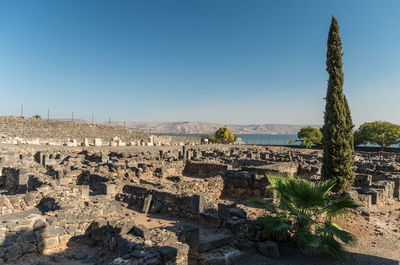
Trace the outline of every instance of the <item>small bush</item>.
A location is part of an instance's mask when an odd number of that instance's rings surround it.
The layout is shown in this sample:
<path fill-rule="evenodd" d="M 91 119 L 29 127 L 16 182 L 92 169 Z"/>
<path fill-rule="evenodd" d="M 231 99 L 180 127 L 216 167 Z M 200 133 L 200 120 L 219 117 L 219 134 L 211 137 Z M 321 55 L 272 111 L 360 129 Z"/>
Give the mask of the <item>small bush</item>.
<path fill-rule="evenodd" d="M 36 114 L 31 118 L 41 119 L 41 116 L 37 114 Z"/>
<path fill-rule="evenodd" d="M 342 246 L 354 241 L 354 237 L 348 232 L 339 227 L 337 224 L 333 223 L 333 218 L 344 215 L 349 213 L 349 209 L 354 209 L 359 208 L 357 204 L 349 198 L 345 197 L 340 199 L 334 198 L 329 194 L 335 183 L 333 180 L 323 182 L 315 183 L 302 179 L 297 179 L 290 177 L 268 177 L 270 183 L 270 187 L 278 197 L 279 201 L 277 206 L 273 205 L 261 200 L 252 200 L 249 202 L 264 206 L 268 214 L 258 219 L 264 224 L 265 231 L 272 237 L 277 240 L 282 240 L 291 239 L 304 253 L 315 255 L 323 253 L 329 254 L 335 258 L 340 259 L 346 257 L 347 253 Z"/>
<path fill-rule="evenodd" d="M 222 143 L 230 143 L 234 142 L 237 138 L 237 136 L 233 136 L 235 135 L 226 127 L 228 126 L 226 126 L 219 128 L 215 133 L 214 135 L 217 142 Z"/>

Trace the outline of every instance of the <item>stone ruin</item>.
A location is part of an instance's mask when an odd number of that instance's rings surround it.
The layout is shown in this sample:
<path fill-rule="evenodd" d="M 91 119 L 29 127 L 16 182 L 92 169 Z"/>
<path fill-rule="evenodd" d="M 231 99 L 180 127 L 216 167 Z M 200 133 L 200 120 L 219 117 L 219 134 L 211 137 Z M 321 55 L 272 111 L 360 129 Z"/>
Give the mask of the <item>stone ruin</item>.
<path fill-rule="evenodd" d="M 64 146 L 74 147 L 81 146 L 87 147 L 92 146 L 152 146 L 156 145 L 160 146 L 181 145 L 195 145 L 200 144 L 201 140 L 197 137 L 185 136 L 149 135 L 137 130 L 129 130 L 101 124 L 92 124 L 84 122 L 75 122 L 59 120 L 45 120 L 34 118 L 29 118 L 9 116 L 0 116 L 0 144 L 31 145 L 41 145 Z"/>
<path fill-rule="evenodd" d="M 257 219 L 264 211 L 247 203 L 247 199 L 260 198 L 272 201 L 274 196 L 268 189 L 268 174 L 281 174 L 319 179 L 321 164 L 321 151 L 272 147 L 248 146 L 207 146 L 111 148 L 80 147 L 20 146 L 1 145 L 0 150 L 0 185 L 2 193 L 0 197 L 0 260 L 12 264 L 28 253 L 51 255 L 64 251 L 72 241 L 85 238 L 114 254 L 112 260 L 106 260 L 100 256 L 81 259 L 88 264 L 245 264 L 249 256 L 279 257 L 279 250 L 275 242 L 270 241 Z M 400 156 L 394 153 L 356 152 L 355 157 L 356 175 L 354 188 L 345 194 L 360 202 L 366 210 L 400 198 Z"/>

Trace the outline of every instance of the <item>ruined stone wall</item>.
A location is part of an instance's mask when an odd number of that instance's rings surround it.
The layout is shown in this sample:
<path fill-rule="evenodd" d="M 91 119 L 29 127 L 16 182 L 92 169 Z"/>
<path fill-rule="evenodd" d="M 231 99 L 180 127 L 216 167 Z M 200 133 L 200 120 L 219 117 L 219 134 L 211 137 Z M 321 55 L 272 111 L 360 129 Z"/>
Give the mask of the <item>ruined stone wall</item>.
<path fill-rule="evenodd" d="M 29 140 L 42 139 L 49 141 L 65 141 L 68 139 L 75 139 L 79 142 L 82 142 L 86 138 L 90 139 L 99 138 L 103 139 L 103 141 L 110 141 L 112 138 L 117 136 L 125 142 L 135 141 L 145 139 L 149 136 L 138 131 L 116 128 L 112 126 L 100 125 L 99 124 L 93 125 L 83 122 L 75 122 L 55 120 L 43 120 L 34 118 L 6 117 L 0 117 L 0 135 L 8 137 L 18 137 Z"/>
<path fill-rule="evenodd" d="M 185 165 L 185 167 L 183 173 L 190 176 L 206 177 L 213 176 L 217 175 L 220 172 L 225 171 L 229 168 L 231 168 L 231 166 L 227 165 L 208 162 L 201 162 L 187 161 Z"/>

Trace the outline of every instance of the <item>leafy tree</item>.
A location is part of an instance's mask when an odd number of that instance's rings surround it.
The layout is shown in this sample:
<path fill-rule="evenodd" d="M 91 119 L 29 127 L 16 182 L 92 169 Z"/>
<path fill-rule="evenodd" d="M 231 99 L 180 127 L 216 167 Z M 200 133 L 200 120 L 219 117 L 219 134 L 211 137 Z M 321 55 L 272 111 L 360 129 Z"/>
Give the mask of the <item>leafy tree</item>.
<path fill-rule="evenodd" d="M 302 146 L 306 146 L 304 147 L 309 148 L 313 145 L 321 145 L 322 143 L 322 133 L 319 129 L 309 126 L 307 127 L 305 127 L 301 128 L 297 135 L 297 137 L 301 140 L 296 140 L 299 141 L 300 141 Z"/>
<path fill-rule="evenodd" d="M 32 117 L 32 118 L 41 119 L 41 116 L 37 114 Z"/>
<path fill-rule="evenodd" d="M 226 127 L 228 126 L 226 126 L 219 128 L 215 133 L 215 137 L 218 142 L 226 143 L 230 143 L 235 141 L 238 138 Z"/>
<path fill-rule="evenodd" d="M 333 222 L 334 218 L 348 214 L 350 209 L 355 209 L 359 207 L 355 202 L 348 197 L 338 198 L 329 195 L 330 191 L 335 186 L 335 180 L 332 179 L 324 182 L 313 183 L 303 179 L 297 179 L 290 177 L 267 177 L 270 183 L 270 187 L 277 196 L 279 201 L 277 206 L 261 200 L 251 200 L 251 202 L 265 207 L 267 214 L 259 219 L 264 225 L 265 231 L 272 237 L 277 240 L 291 239 L 304 253 L 314 255 L 325 253 L 339 259 L 344 258 L 347 254 L 343 247 L 344 245 L 353 241 L 354 237 L 348 232 L 343 229 Z"/>
<path fill-rule="evenodd" d="M 366 144 L 368 143 L 373 144 L 377 144 L 383 148 L 396 144 L 400 143 L 400 126 L 389 122 L 381 121 L 374 121 L 376 122 L 365 123 L 360 126 L 359 129 L 354 132 L 354 140 L 356 145 Z"/>
<path fill-rule="evenodd" d="M 333 179 L 338 184 L 333 188 L 337 191 L 342 191 L 349 190 L 354 180 L 353 163 L 353 159 L 352 154 L 354 149 L 353 134 L 353 125 L 349 107 L 346 98 L 343 93 L 343 83 L 344 79 L 342 69 L 342 45 L 339 33 L 339 26 L 337 20 L 332 15 L 332 20 L 328 37 L 327 45 L 328 47 L 327 52 L 326 69 L 329 75 L 329 79 L 328 84 L 324 117 L 324 124 L 322 128 L 323 163 L 321 173 L 323 179 Z"/>

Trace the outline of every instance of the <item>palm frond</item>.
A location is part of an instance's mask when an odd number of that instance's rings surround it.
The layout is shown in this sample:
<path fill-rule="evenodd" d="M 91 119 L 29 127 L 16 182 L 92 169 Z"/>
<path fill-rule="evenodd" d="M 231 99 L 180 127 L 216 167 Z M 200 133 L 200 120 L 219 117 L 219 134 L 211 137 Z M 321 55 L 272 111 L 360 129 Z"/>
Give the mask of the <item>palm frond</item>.
<path fill-rule="evenodd" d="M 288 235 L 289 230 L 292 228 L 291 223 L 290 221 L 283 218 L 271 216 L 263 216 L 265 217 L 260 217 L 258 220 L 264 224 L 264 229 L 266 233 L 279 240 L 286 239 Z"/>
<path fill-rule="evenodd" d="M 304 179 L 296 179 L 291 177 L 275 176 L 268 176 L 270 187 L 279 200 L 278 206 L 273 205 L 262 201 L 250 201 L 265 207 L 264 208 L 274 216 L 267 215 L 259 219 L 264 225 L 266 232 L 278 239 L 283 239 L 291 232 L 295 243 L 304 253 L 315 255 L 322 253 L 327 253 L 338 259 L 344 258 L 347 253 L 344 248 L 344 244 L 348 244 L 356 239 L 348 232 L 331 222 L 331 218 L 348 213 L 350 209 L 355 209 L 360 206 L 349 198 L 338 199 L 330 196 L 330 192 L 336 183 L 335 180 L 314 183 Z"/>
<path fill-rule="evenodd" d="M 325 222 L 323 226 L 317 232 L 325 235 L 332 236 L 339 239 L 344 243 L 349 243 L 353 241 L 354 241 L 354 236 L 353 238 L 352 234 L 344 230 L 339 226 L 336 224 L 329 222 Z"/>
<path fill-rule="evenodd" d="M 274 214 L 278 214 L 278 212 L 276 206 L 272 204 L 265 201 L 265 200 L 258 199 L 256 200 L 248 200 L 250 203 L 258 205 L 263 206 L 263 208 L 269 212 Z"/>
<path fill-rule="evenodd" d="M 344 197 L 346 198 L 335 200 L 330 200 L 326 206 L 325 209 L 327 216 L 332 217 L 340 216 L 349 213 L 349 209 L 356 209 L 360 207 L 360 205 L 353 200 L 347 197 Z"/>
<path fill-rule="evenodd" d="M 325 236 L 321 237 L 322 242 L 321 243 L 323 247 L 324 251 L 324 252 L 329 254 L 333 257 L 337 259 L 341 260 L 348 256 L 348 254 L 341 243 L 336 240 L 331 236 Z"/>
<path fill-rule="evenodd" d="M 301 251 L 308 255 L 317 255 L 321 254 L 321 250 L 318 246 L 320 245 L 320 238 L 316 235 L 311 232 L 310 229 L 302 228 L 303 229 L 299 229 L 293 234 L 293 239 L 295 243 Z"/>

